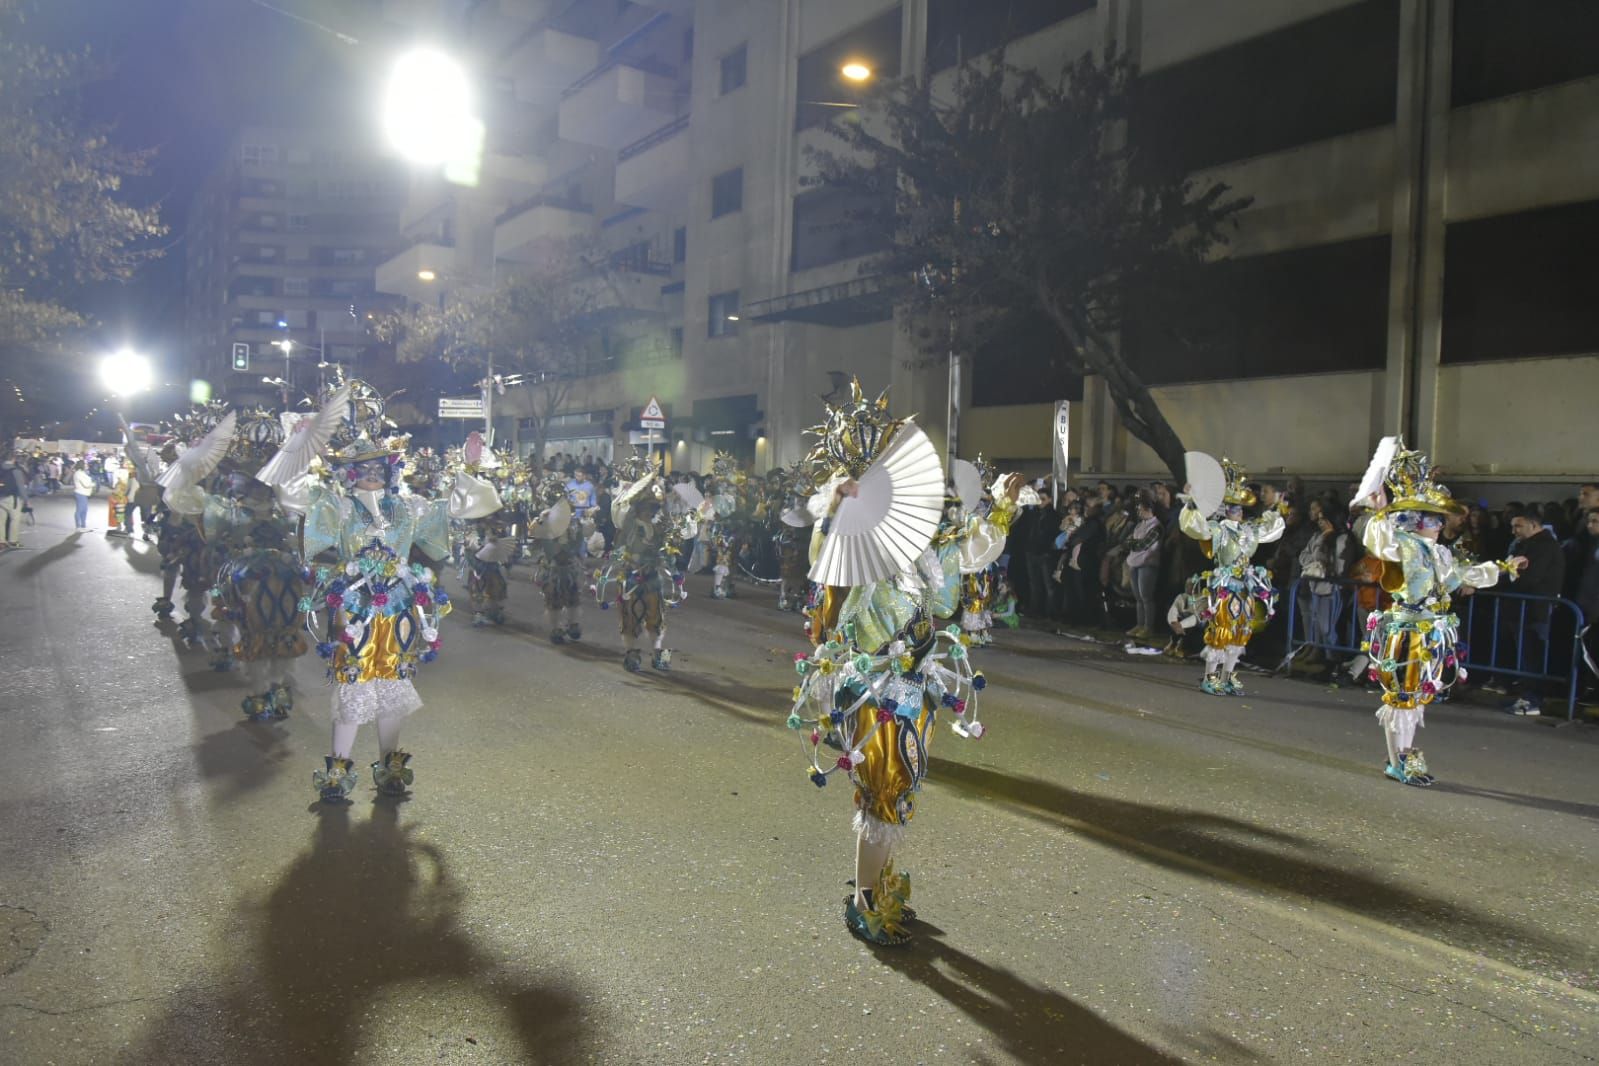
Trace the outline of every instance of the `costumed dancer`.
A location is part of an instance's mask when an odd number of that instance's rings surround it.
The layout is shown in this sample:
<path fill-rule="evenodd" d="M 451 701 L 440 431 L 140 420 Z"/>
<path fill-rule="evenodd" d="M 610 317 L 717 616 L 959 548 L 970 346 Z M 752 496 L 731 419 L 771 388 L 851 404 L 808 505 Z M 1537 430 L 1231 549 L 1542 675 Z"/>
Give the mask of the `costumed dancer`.
<path fill-rule="evenodd" d="M 778 611 L 804 611 L 809 604 L 811 591 L 809 575 L 811 530 L 815 520 L 804 500 L 796 497 L 810 487 L 808 481 L 796 474 L 785 479 L 784 492 L 786 506 L 782 508 L 773 538 L 778 564 L 779 582 Z"/>
<path fill-rule="evenodd" d="M 273 489 L 253 476 L 284 440 L 283 425 L 272 413 L 255 411 L 241 417 L 232 448 L 219 465 L 215 491 L 207 495 L 202 520 L 210 569 L 215 577 L 212 614 L 222 645 L 216 666 L 223 670 L 242 663 L 248 691 L 240 706 L 247 717 L 257 721 L 286 718 L 293 705 L 292 662 L 308 649 L 301 616 L 309 588 L 309 576 L 298 556 L 298 516 L 280 505 Z"/>
<path fill-rule="evenodd" d="M 163 577 L 163 594 L 152 607 L 161 622 L 171 620 L 175 607 L 172 597 L 177 586 L 182 588 L 185 617 L 177 632 L 191 649 L 204 647 L 209 632 L 205 612 L 216 572 L 208 567 L 203 524 L 208 480 L 231 447 L 237 416 L 213 405 L 196 412 L 176 429 L 179 437 L 205 431 L 191 446 L 183 447 L 174 439 L 161 453 L 168 464 L 156 479 L 162 490 L 163 515 L 157 543 Z"/>
<path fill-rule="evenodd" d="M 885 397 L 867 402 L 856 381 L 849 403 L 830 408 L 812 459 L 821 489 L 809 502 L 818 523 L 813 540 L 817 555 L 809 576 L 824 588 L 807 624 L 814 650 L 794 657 L 800 679 L 787 725 L 803 736 L 812 783 L 823 788 L 835 773 L 845 775 L 854 786 L 854 890 L 842 901 L 846 926 L 852 934 L 874 945 L 897 945 L 910 940 L 910 878 L 894 870 L 894 853 L 914 815 L 938 713 L 948 710 L 955 733 L 972 739 L 983 735 L 975 698 L 986 682 L 970 665 L 967 640 L 956 625 L 939 628 L 938 621 L 955 613 L 959 583 L 958 536 L 937 547 L 945 479 L 939 458 L 924 433 L 910 421 L 890 418 Z M 821 747 L 830 732 L 843 739 L 841 756 L 824 758 Z M 1010 479 L 1005 490 L 1012 501 L 1020 479 Z"/>
<path fill-rule="evenodd" d="M 657 472 L 653 468 L 620 490 L 612 505 L 612 518 L 616 532 L 611 564 L 597 575 L 596 596 L 603 610 L 615 603 L 620 612 L 619 626 L 625 649 L 623 666 L 632 673 L 642 670 L 641 642 L 647 635 L 652 647 L 652 667 L 663 672 L 670 669 L 671 653 L 665 642 L 665 611 L 680 604 L 685 596 L 682 576 L 673 569 L 682 544 L 685 518 L 674 518 L 666 503 L 667 490 Z"/>
<path fill-rule="evenodd" d="M 569 497 L 566 480 L 558 475 L 547 475 L 537 488 L 534 503 L 539 512 L 528 524 L 529 545 L 534 557 L 534 578 L 541 590 L 548 619 L 550 642 L 558 645 L 582 638 L 580 598 L 582 590 L 584 558 L 593 547 L 593 538 L 597 536 L 591 519 L 574 517 L 574 506 Z"/>
<path fill-rule="evenodd" d="M 732 598 L 735 594 L 730 578 L 736 559 L 738 540 L 735 516 L 739 509 L 739 489 L 746 476 L 738 468 L 736 460 L 728 453 L 719 451 L 713 456 L 710 494 L 706 501 L 709 505 L 710 520 L 703 524 L 702 531 L 707 543 L 709 560 L 713 579 L 711 595 L 714 599 Z"/>
<path fill-rule="evenodd" d="M 1246 509 L 1256 505 L 1254 493 L 1246 486 L 1244 470 L 1223 457 L 1219 466 L 1225 485 L 1219 507 L 1202 509 L 1197 499 L 1185 492 L 1179 522 L 1183 533 L 1202 542 L 1204 552 L 1214 565 L 1202 575 L 1206 585 L 1206 601 L 1199 616 L 1207 622 L 1204 654 L 1206 671 L 1200 688 L 1211 695 L 1243 695 L 1243 687 L 1237 676 L 1237 665 L 1255 630 L 1268 622 L 1275 612 L 1276 595 L 1268 569 L 1250 563 L 1259 546 L 1282 538 L 1285 526 L 1280 511 L 1269 510 L 1255 518 L 1246 518 Z M 1215 461 L 1200 453 L 1189 453 L 1190 488 L 1195 487 L 1197 463 L 1214 467 Z"/>
<path fill-rule="evenodd" d="M 501 467 L 492 451 L 484 449 L 479 434 L 473 431 L 463 450 L 464 468 L 458 471 L 450 494 L 449 517 L 465 524 L 475 533 L 476 546 L 466 550 L 461 562 L 467 594 L 473 613 L 472 625 L 477 628 L 504 623 L 508 586 L 505 569 L 515 552 L 512 528 L 513 516 L 507 512 L 502 495 L 496 485 L 484 476 L 499 472 Z"/>
<path fill-rule="evenodd" d="M 438 626 L 451 607 L 431 568 L 411 560 L 414 552 L 436 561 L 449 554 L 448 501 L 401 494 L 404 438 L 374 439 L 391 425 L 382 418 L 382 400 L 360 381 L 339 387 L 316 416 L 304 420 L 259 478 L 304 509 L 303 556 L 309 562 L 326 550 L 335 553 L 336 562 L 314 565 L 315 590 L 303 604 L 309 619 L 325 606 L 330 638 L 317 644 L 333 688 L 331 752 L 312 779 L 323 803 L 343 803 L 358 781 L 351 754 L 360 725 L 375 722 L 380 756 L 371 766 L 374 783 L 382 794 L 402 795 L 413 781 L 412 756 L 398 747 L 401 722 L 423 705 L 412 681 L 419 665 L 436 659 L 440 646 Z M 332 469 L 332 487 L 305 475 L 319 453 Z M 343 438 L 336 451 L 330 450 L 336 434 Z"/>
<path fill-rule="evenodd" d="M 1368 615 L 1365 649 L 1369 659 L 1368 676 L 1381 684 L 1384 694 L 1377 716 L 1383 728 L 1387 751 L 1385 776 L 1408 785 L 1426 787 L 1434 782 L 1423 753 L 1414 746 L 1415 731 L 1422 725 L 1426 706 L 1468 677 L 1457 653 L 1459 619 L 1450 611 L 1452 593 L 1494 586 L 1502 573 L 1514 580 L 1527 564 L 1525 557 L 1466 565 L 1438 542 L 1447 515 L 1467 512 L 1442 485 L 1434 483 L 1430 461 L 1422 453 L 1405 449 L 1400 438 L 1384 438 L 1355 502 L 1379 508 L 1365 527 L 1363 538 L 1367 550 L 1382 563 L 1381 586 L 1392 598 L 1391 606 Z"/>

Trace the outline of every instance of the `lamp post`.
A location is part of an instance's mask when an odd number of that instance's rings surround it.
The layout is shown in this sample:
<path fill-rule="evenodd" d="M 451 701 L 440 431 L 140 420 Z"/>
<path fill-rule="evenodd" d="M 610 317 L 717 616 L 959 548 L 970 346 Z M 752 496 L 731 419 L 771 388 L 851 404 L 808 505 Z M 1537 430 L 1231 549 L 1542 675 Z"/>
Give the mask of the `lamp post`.
<path fill-rule="evenodd" d="M 482 399 L 484 415 L 484 435 L 487 444 L 492 448 L 494 439 L 493 426 L 493 397 L 495 385 L 494 368 L 494 350 L 490 344 L 486 357 L 486 375 L 482 384 Z M 418 280 L 429 284 L 444 279 L 461 281 L 470 286 L 481 287 L 481 283 L 460 276 L 424 268 L 417 272 Z M 491 263 L 489 286 L 488 291 L 491 293 L 497 289 L 497 274 L 498 262 Z"/>

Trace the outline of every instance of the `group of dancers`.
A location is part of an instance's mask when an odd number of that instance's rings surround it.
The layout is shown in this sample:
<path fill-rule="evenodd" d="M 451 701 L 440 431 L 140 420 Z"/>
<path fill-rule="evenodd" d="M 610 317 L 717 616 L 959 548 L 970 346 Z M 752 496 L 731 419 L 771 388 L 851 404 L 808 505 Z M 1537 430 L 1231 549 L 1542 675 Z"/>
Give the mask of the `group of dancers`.
<path fill-rule="evenodd" d="M 902 945 L 914 932 L 909 878 L 894 861 L 914 815 L 940 717 L 963 739 L 985 735 L 977 704 L 986 683 L 970 652 L 988 641 L 995 566 L 1018 510 L 1039 502 L 1017 475 L 999 477 L 966 463 L 948 471 L 915 421 L 891 416 L 886 396 L 868 399 L 857 384 L 813 432 L 817 444 L 801 462 L 756 486 L 731 469 L 717 470 L 710 497 L 668 479 L 648 457 L 617 463 L 610 546 L 596 531 L 593 488 L 529 470 L 472 436 L 461 449 L 410 456 L 371 387 L 354 381 L 331 387 L 309 416 L 201 407 L 162 435 L 129 433 L 128 450 L 141 478 L 163 489 L 157 516 L 163 590 L 153 609 L 168 624 L 183 606 L 176 634 L 247 678 L 242 710 L 254 721 L 285 719 L 294 706 L 293 661 L 315 647 L 331 690 L 331 741 L 312 782 L 324 803 L 346 803 L 360 779 L 353 753 L 360 725 L 372 723 L 378 736 L 371 782 L 380 794 L 404 795 L 416 780 L 411 755 L 400 746 L 401 723 L 422 704 L 412 679 L 441 652 L 441 625 L 453 606 L 436 570 L 454 560 L 478 625 L 505 621 L 506 569 L 519 554 L 530 558 L 553 644 L 580 640 L 584 591 L 618 614 L 626 670 L 670 670 L 667 613 L 683 601 L 688 543 L 706 544 L 716 589 L 726 590 L 740 490 L 777 529 L 781 608 L 800 604 L 807 646 L 794 657 L 798 679 L 786 725 L 803 740 L 805 773 L 819 790 L 837 778 L 851 784 L 853 875 L 842 909 L 849 932 L 873 945 Z M 1361 503 L 1375 512 L 1364 533 L 1393 601 L 1368 621 L 1372 677 L 1382 683 L 1387 777 L 1417 786 L 1433 781 L 1413 737 L 1426 708 L 1461 677 L 1450 595 L 1514 576 L 1525 560 L 1469 564 L 1436 543 L 1443 516 L 1458 508 L 1422 456 L 1393 441 Z M 1224 461 L 1221 503 L 1208 508 L 1185 492 L 1180 528 L 1204 543 L 1205 693 L 1238 695 L 1237 665 L 1251 635 L 1275 610 L 1270 575 L 1249 563 L 1256 547 L 1283 535 L 1280 514 L 1256 514 L 1241 468 Z"/>

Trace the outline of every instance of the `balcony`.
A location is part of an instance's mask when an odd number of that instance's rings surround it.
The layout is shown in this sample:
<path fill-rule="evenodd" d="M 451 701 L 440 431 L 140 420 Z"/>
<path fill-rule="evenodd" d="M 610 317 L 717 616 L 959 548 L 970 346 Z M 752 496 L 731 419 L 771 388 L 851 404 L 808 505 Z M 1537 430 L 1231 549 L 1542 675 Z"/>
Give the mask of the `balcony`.
<path fill-rule="evenodd" d="M 599 60 L 598 42 L 552 29 L 534 29 L 520 38 L 504 54 L 501 69 L 512 72 L 516 98 L 522 102 L 547 107 L 559 101 L 564 88 L 594 68 Z"/>
<path fill-rule="evenodd" d="M 570 86 L 561 97 L 558 119 L 559 136 L 564 140 L 616 150 L 629 145 L 673 120 L 678 115 L 679 91 L 674 71 L 636 61 L 613 61 L 595 69 Z"/>
<path fill-rule="evenodd" d="M 603 276 L 589 276 L 573 282 L 572 305 L 575 314 L 592 321 L 610 323 L 663 316 L 665 310 L 661 289 L 668 279 L 656 272 L 622 271 L 613 269 Z"/>
<path fill-rule="evenodd" d="M 541 194 L 514 206 L 497 218 L 494 236 L 494 254 L 497 259 L 533 265 L 544 264 L 560 244 L 591 232 L 594 225 L 593 206 Z"/>
<path fill-rule="evenodd" d="M 436 289 L 417 275 L 424 271 L 432 271 L 436 276 L 454 272 L 456 252 L 453 247 L 436 243 L 418 242 L 377 265 L 375 276 L 377 292 L 398 295 L 417 302 L 432 301 Z"/>
<path fill-rule="evenodd" d="M 688 185 L 690 155 L 689 116 L 685 115 L 619 150 L 615 174 L 615 197 L 618 202 L 650 209 L 657 209 L 682 200 Z"/>

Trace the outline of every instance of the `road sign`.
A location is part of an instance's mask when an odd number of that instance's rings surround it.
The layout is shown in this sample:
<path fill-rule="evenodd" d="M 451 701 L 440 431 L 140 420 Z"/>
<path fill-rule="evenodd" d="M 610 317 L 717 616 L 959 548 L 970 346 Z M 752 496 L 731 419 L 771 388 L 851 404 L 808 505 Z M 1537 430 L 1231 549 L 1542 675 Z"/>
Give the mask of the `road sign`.
<path fill-rule="evenodd" d="M 439 402 L 438 418 L 443 419 L 480 419 L 484 417 L 483 402 L 482 397 L 452 398 L 440 397 Z"/>
<path fill-rule="evenodd" d="M 629 435 L 629 443 L 633 445 L 664 445 L 669 443 L 665 433 L 658 430 L 630 430 Z"/>
<path fill-rule="evenodd" d="M 657 396 L 651 396 L 650 400 L 641 413 L 639 423 L 642 430 L 664 430 L 666 426 L 666 417 Z"/>
<path fill-rule="evenodd" d="M 231 346 L 232 369 L 236 371 L 247 372 L 249 368 L 250 354 L 250 344 L 241 342 L 235 342 Z"/>

